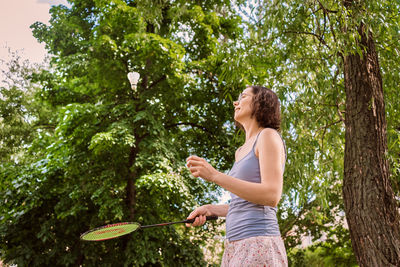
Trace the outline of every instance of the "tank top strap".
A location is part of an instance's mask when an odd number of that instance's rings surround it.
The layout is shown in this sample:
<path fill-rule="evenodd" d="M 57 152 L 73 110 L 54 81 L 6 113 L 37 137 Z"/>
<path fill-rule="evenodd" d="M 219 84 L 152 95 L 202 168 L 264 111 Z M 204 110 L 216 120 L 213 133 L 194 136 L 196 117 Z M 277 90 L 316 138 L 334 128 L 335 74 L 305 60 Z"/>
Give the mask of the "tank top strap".
<path fill-rule="evenodd" d="M 254 152 L 255 147 L 258 140 L 258 138 L 260 134 L 263 130 L 262 130 L 257 134 L 256 139 L 253 144 L 252 151 Z"/>

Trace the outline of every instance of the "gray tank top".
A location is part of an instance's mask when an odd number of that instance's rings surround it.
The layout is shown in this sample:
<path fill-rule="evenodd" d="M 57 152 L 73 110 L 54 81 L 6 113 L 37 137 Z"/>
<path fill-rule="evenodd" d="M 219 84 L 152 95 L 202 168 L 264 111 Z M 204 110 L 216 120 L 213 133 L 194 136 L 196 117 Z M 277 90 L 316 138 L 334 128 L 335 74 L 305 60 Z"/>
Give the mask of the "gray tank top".
<path fill-rule="evenodd" d="M 256 236 L 279 236 L 280 234 L 276 213 L 278 212 L 276 207 L 265 206 L 253 203 L 243 199 L 231 193 L 231 200 L 226 218 L 226 237 L 231 241 L 233 241 Z M 260 132 L 257 136 L 251 151 L 243 158 L 237 162 L 236 161 L 227 175 L 249 182 L 260 183 L 261 179 L 259 161 L 255 154 L 255 148 Z M 286 166 L 283 163 L 283 168 Z M 285 156 L 286 154 L 286 147 L 285 149 Z M 284 143 L 282 138 L 283 145 Z"/>

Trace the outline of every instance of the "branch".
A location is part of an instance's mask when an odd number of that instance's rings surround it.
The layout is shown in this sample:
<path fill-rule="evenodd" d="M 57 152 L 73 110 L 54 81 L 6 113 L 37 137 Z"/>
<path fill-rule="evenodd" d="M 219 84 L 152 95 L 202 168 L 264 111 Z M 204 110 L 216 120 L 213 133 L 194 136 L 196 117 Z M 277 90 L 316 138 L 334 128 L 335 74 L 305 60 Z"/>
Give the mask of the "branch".
<path fill-rule="evenodd" d="M 324 11 L 324 13 L 338 13 L 338 11 L 336 10 L 332 10 L 325 8 L 321 2 L 319 1 L 321 0 L 318 0 L 318 2 L 320 6 Z"/>
<path fill-rule="evenodd" d="M 340 103 L 337 103 L 336 105 L 338 113 L 340 120 L 341 121 L 344 123 L 345 123 L 345 118 L 343 117 L 343 113 L 345 113 L 345 111 L 341 111 L 340 108 Z"/>
<path fill-rule="evenodd" d="M 322 130 L 324 130 L 325 133 L 326 129 L 328 129 L 328 128 L 341 122 L 343 122 L 341 119 L 337 121 L 336 121 L 321 127 L 315 131 L 318 132 Z"/>
<path fill-rule="evenodd" d="M 318 0 L 318 2 L 321 8 L 323 9 L 324 13 L 328 18 L 328 19 L 330 23 L 330 18 L 329 13 L 338 13 L 338 11 L 330 10 L 324 7 L 322 3 Z M 336 44 L 336 41 L 337 43 L 335 32 L 331 23 L 329 24 L 330 28 L 331 32 L 332 32 L 333 38 Z"/>
<path fill-rule="evenodd" d="M 342 112 L 340 109 L 340 105 L 343 104 L 339 102 L 337 98 L 337 100 L 335 106 L 337 109 L 337 110 L 340 120 L 344 122 L 345 124 L 345 118 L 343 117 L 343 113 L 345 113 L 345 111 Z M 337 80 L 337 78 L 339 74 L 339 67 L 338 67 L 335 72 L 335 74 L 333 78 L 333 82 L 334 88 L 338 89 Z M 339 95 L 339 92 L 337 92 L 337 95 Z"/>
<path fill-rule="evenodd" d="M 300 211 L 297 215 L 294 220 L 285 225 L 282 230 L 281 233 L 283 239 L 287 238 L 288 234 L 290 233 L 292 229 L 297 223 L 301 218 L 301 216 L 305 214 L 314 204 L 315 200 L 312 201 L 308 202 L 307 202 Z"/>
<path fill-rule="evenodd" d="M 142 91 L 145 91 L 148 87 L 148 76 L 147 71 L 151 65 L 152 63 L 150 59 L 148 57 L 146 60 L 145 70 L 145 74 L 142 79 L 141 88 L 142 86 Z"/>
<path fill-rule="evenodd" d="M 156 85 L 160 82 L 166 79 L 166 75 L 161 76 L 157 81 L 156 81 L 151 84 L 148 88 L 149 89 Z"/>
<path fill-rule="evenodd" d="M 38 129 L 50 129 L 55 130 L 56 126 L 51 124 L 37 124 L 32 126 L 35 128 Z"/>
<path fill-rule="evenodd" d="M 311 32 L 302 32 L 290 31 L 286 31 L 282 33 L 287 34 L 293 33 L 291 34 L 302 34 L 311 35 L 315 37 L 319 41 L 329 49 L 331 49 L 331 47 L 327 44 L 323 38 L 323 37 Z"/>

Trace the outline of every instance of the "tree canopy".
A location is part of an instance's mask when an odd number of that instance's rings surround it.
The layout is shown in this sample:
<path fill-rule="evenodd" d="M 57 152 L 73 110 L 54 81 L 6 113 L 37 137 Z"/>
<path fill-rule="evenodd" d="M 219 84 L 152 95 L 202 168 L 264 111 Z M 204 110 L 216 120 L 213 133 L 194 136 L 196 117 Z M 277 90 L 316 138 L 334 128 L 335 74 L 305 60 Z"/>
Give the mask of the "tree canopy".
<path fill-rule="evenodd" d="M 185 168 L 185 158 L 194 153 L 207 157 L 222 169 L 226 169 L 232 157 L 229 149 L 234 142 L 234 128 L 230 118 L 233 107 L 226 104 L 225 92 L 217 87 L 223 80 L 217 80 L 223 52 L 240 36 L 239 17 L 233 14 L 226 3 L 217 1 L 200 5 L 196 4 L 144 1 L 140 3 L 117 1 L 71 1 L 71 7 L 58 6 L 52 7 L 50 24 L 35 23 L 32 27 L 34 35 L 43 42 L 51 55 L 50 69 L 35 72 L 31 79 L 41 85 L 34 91 L 39 103 L 50 106 L 53 112 L 47 123 L 53 127 L 47 136 L 39 135 L 21 157 L 31 158 L 28 164 L 13 162 L 2 168 L 2 248 L 5 259 L 18 264 L 35 266 L 52 264 L 61 265 L 112 265 L 118 259 L 125 264 L 146 265 L 203 265 L 201 246 L 213 233 L 202 230 L 190 230 L 180 227 L 171 227 L 144 231 L 100 245 L 80 242 L 79 235 L 85 230 L 110 222 L 132 220 L 147 224 L 184 219 L 195 205 L 215 201 L 218 191 L 201 180 L 191 178 Z M 126 75 L 130 71 L 137 71 L 142 75 L 137 90 L 132 90 Z M 226 41 L 226 47 L 217 45 L 222 38 Z M 30 239 L 24 245 L 19 242 Z"/>

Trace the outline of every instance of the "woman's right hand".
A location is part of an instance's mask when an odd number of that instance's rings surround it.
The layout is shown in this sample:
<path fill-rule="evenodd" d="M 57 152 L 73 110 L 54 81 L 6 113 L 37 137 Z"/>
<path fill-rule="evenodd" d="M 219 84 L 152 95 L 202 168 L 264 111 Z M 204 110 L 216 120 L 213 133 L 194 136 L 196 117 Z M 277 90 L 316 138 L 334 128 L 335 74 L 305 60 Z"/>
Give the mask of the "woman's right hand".
<path fill-rule="evenodd" d="M 213 215 L 210 210 L 210 206 L 212 205 L 204 205 L 197 208 L 193 211 L 190 214 L 187 218 L 188 219 L 194 219 L 195 217 L 195 221 L 192 223 L 191 224 L 187 223 L 186 225 L 187 227 L 194 226 L 199 226 L 203 225 L 206 221 L 206 216 L 210 216 Z"/>

